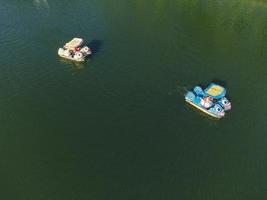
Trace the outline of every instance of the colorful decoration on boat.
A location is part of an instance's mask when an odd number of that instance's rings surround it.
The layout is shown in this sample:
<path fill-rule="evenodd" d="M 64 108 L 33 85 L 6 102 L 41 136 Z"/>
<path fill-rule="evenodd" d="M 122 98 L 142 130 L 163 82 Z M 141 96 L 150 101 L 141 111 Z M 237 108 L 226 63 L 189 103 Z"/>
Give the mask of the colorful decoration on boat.
<path fill-rule="evenodd" d="M 194 91 L 188 91 L 185 96 L 185 100 L 191 105 L 195 107 L 205 113 L 213 117 L 217 118 L 221 118 L 225 116 L 225 111 L 227 111 L 231 109 L 231 104 L 229 100 L 225 97 L 226 95 L 226 89 L 218 84 L 212 83 L 210 84 L 209 84 L 207 88 L 203 90 L 200 86 L 195 86 L 193 90 Z"/>
<path fill-rule="evenodd" d="M 63 48 L 59 48 L 58 50 L 58 54 L 60 57 L 75 61 L 80 62 L 86 61 L 85 60 L 85 58 L 92 53 L 91 49 L 90 48 L 86 46 L 82 46 L 83 44 L 83 39 L 81 38 L 73 38 L 72 40 L 65 44 Z"/>

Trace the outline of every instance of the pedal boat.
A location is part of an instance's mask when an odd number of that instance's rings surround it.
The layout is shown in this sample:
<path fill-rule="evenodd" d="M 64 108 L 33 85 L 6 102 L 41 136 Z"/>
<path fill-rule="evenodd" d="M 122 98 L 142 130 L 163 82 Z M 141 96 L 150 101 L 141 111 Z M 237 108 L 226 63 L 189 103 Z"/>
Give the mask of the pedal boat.
<path fill-rule="evenodd" d="M 58 54 L 60 57 L 75 61 L 80 62 L 86 61 L 85 60 L 85 58 L 92 53 L 91 49 L 89 47 L 85 46 L 83 46 L 83 39 L 81 38 L 73 38 L 73 39 L 65 44 L 63 48 L 59 48 L 58 50 Z"/>
<path fill-rule="evenodd" d="M 223 87 L 214 83 L 212 83 L 204 90 L 199 86 L 194 87 L 193 91 L 188 91 L 185 96 L 185 101 L 189 103 L 191 105 L 212 117 L 220 119 L 221 118 L 225 116 L 225 111 L 230 110 L 231 108 L 231 104 L 227 98 L 225 97 L 226 93 L 226 89 Z"/>

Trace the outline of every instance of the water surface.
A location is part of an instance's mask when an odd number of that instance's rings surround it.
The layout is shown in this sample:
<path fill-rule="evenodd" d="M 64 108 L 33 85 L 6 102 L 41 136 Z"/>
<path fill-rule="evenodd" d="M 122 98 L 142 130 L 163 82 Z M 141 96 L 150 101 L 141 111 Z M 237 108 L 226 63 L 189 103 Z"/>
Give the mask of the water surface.
<path fill-rule="evenodd" d="M 50 0 L 6 1 L 0 0 L 0 42 L 1 46 L 0 65 L 0 153 L 1 197 L 6 200 L 62 200 L 151 199 L 201 199 L 205 200 L 246 199 L 265 199 L 267 195 L 267 148 L 266 107 L 267 95 L 266 83 L 267 67 L 267 5 L 265 1 L 229 0 L 145 0 L 126 1 L 120 0 L 78 0 L 74 1 Z M 226 86 L 234 108 L 220 121 L 211 119 L 186 105 L 183 98 L 186 89 L 190 89 L 196 84 L 207 84 L 215 79 Z M 59 59 L 56 53 L 58 48 L 74 36 L 85 38 L 94 51 L 94 55 L 83 64 L 77 64 Z"/>

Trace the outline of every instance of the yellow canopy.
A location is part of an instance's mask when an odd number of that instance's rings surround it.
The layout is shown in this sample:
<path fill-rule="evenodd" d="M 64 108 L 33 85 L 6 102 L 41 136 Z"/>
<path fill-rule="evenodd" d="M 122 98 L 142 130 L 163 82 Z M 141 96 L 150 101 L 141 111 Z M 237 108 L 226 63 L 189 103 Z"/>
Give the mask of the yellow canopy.
<path fill-rule="evenodd" d="M 205 91 L 206 93 L 207 94 L 214 97 L 219 96 L 223 93 L 224 93 L 225 89 L 222 87 L 218 85 L 213 85 Z"/>

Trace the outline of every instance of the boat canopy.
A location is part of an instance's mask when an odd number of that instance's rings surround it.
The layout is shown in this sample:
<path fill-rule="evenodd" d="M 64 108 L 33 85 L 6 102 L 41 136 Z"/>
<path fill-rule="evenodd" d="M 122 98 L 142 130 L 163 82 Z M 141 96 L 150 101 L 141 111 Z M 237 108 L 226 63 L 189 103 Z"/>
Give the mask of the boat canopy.
<path fill-rule="evenodd" d="M 67 43 L 66 43 L 64 47 L 70 49 L 71 49 L 81 46 L 83 42 L 83 39 L 79 38 L 73 38 L 72 40 Z"/>
<path fill-rule="evenodd" d="M 219 99 L 225 96 L 226 94 L 226 89 L 223 87 L 219 85 L 212 83 L 203 91 L 207 94 L 206 95 L 210 96 L 215 99 Z"/>

